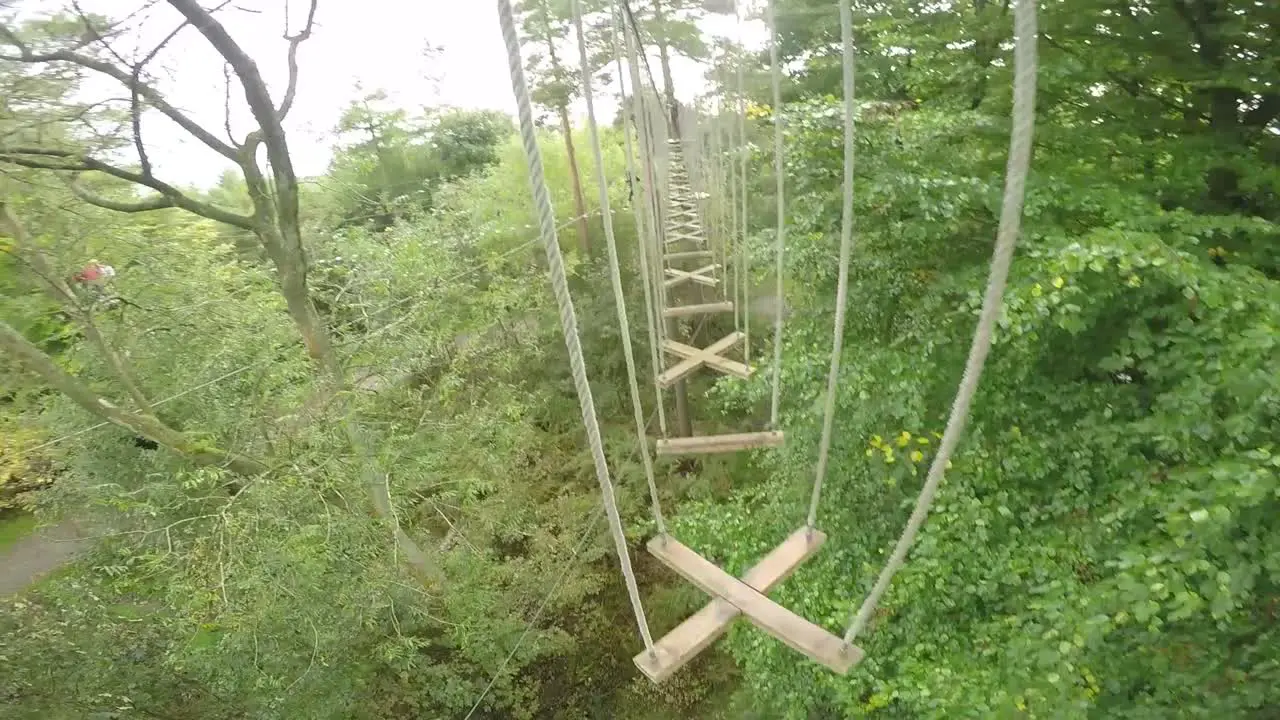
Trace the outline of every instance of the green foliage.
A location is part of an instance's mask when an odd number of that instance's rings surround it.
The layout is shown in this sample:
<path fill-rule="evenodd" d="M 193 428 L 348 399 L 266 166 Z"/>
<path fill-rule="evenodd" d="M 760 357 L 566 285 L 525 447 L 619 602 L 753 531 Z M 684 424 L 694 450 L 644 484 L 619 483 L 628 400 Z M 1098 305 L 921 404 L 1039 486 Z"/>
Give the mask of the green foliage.
<path fill-rule="evenodd" d="M 379 90 L 348 106 L 336 128 L 342 142 L 333 158 L 325 185 L 329 190 L 327 211 L 334 214 L 329 221 L 343 225 L 366 225 L 383 231 L 398 219 L 420 215 L 432 209 L 434 193 L 444 184 L 497 163 L 497 147 L 515 131 L 509 117 L 493 111 L 472 111 L 453 109 L 429 111 L 418 117 L 411 117 L 403 110 L 388 107 L 386 95 Z"/>

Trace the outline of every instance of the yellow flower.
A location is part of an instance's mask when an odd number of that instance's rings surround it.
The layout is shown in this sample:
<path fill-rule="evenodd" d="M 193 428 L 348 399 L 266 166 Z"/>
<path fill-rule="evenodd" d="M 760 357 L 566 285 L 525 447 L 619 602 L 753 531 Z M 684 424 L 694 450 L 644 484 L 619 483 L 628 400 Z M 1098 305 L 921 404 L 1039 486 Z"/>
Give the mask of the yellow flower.
<path fill-rule="evenodd" d="M 927 438 L 923 437 L 917 437 L 916 440 L 918 444 L 922 445 L 926 445 L 926 446 L 930 444 L 930 442 Z"/>
<path fill-rule="evenodd" d="M 1037 283 L 1032 287 L 1031 292 L 1032 297 L 1040 297 L 1042 294 L 1042 286 Z"/>
<path fill-rule="evenodd" d="M 905 447 L 909 442 L 912 437 L 910 433 L 904 430 L 897 439 L 897 445 L 900 447 Z"/>
<path fill-rule="evenodd" d="M 1064 286 L 1065 282 L 1064 278 L 1060 277 L 1055 277 L 1052 282 L 1054 288 L 1060 289 Z"/>
<path fill-rule="evenodd" d="M 922 452 L 918 450 L 912 452 L 910 456 L 913 463 L 917 463 L 921 462 L 924 456 Z"/>
<path fill-rule="evenodd" d="M 874 453 L 874 449 L 869 448 L 865 451 L 865 455 L 868 457 L 872 457 Z"/>
<path fill-rule="evenodd" d="M 885 460 L 886 464 L 892 464 L 896 462 L 895 456 L 891 454 L 885 454 Z"/>
<path fill-rule="evenodd" d="M 877 433 L 871 437 L 870 444 L 873 447 L 877 448 L 881 447 L 883 443 L 883 439 Z"/>

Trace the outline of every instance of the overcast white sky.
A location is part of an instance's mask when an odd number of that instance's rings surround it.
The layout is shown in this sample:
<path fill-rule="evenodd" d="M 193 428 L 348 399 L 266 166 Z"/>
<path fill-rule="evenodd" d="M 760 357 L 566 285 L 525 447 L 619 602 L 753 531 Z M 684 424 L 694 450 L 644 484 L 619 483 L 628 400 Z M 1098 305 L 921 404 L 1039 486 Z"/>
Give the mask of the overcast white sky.
<path fill-rule="evenodd" d="M 329 161 L 332 131 L 343 108 L 361 93 L 356 88 L 387 90 L 396 104 L 409 108 L 443 104 L 466 108 L 486 108 L 514 112 L 515 108 L 495 4 L 492 0 L 320 0 L 315 33 L 300 51 L 301 74 L 296 102 L 285 126 L 299 175 L 322 173 Z M 168 72 L 161 85 L 172 101 L 210 130 L 223 128 L 222 62 L 195 29 L 184 30 L 155 62 Z M 286 81 L 285 43 L 282 37 L 286 4 L 295 29 L 303 19 L 307 0 L 235 0 L 218 16 L 239 43 L 257 62 L 278 101 Z M 211 184 L 229 164 L 162 118 L 148 116 L 144 129 L 157 174 L 173 182 Z M 136 40 L 143 53 L 179 24 L 180 15 L 160 1 L 140 20 Z M 690 99 L 701 90 L 703 70 L 698 64 L 677 59 L 672 70 L 681 99 Z M 147 4 L 139 0 L 80 0 L 84 9 L 118 19 Z M 597 112 L 605 123 L 616 113 L 615 88 L 596 88 Z M 28 0 L 20 5 L 24 13 L 47 13 L 67 6 L 66 0 Z M 709 31 L 736 35 L 732 16 L 716 16 L 704 23 Z M 239 96 L 232 130 L 241 137 L 246 129 L 243 98 Z M 121 93 L 108 79 L 89 88 L 89 94 Z M 763 27 L 751 22 L 746 31 L 753 41 L 763 40 Z M 442 47 L 442 53 L 432 59 L 424 51 L 431 45 Z M 586 114 L 581 102 L 575 112 Z"/>

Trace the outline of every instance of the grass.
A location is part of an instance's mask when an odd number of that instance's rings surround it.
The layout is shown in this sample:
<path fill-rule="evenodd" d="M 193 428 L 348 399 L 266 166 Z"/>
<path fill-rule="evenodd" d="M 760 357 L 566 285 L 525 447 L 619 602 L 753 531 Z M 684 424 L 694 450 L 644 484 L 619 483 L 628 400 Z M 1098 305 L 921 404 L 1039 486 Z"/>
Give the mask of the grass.
<path fill-rule="evenodd" d="M 3 551 L 16 542 L 32 533 L 36 527 L 37 521 L 35 517 L 28 513 L 14 512 L 0 515 L 0 551 Z"/>

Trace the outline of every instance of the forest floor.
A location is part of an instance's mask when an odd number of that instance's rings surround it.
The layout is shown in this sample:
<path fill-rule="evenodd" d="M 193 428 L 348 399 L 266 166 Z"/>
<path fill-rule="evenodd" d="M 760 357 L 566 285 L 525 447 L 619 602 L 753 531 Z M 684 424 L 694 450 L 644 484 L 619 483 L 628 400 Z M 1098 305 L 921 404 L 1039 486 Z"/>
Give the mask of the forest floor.
<path fill-rule="evenodd" d="M 0 549 L 0 598 L 21 592 L 49 573 L 72 559 L 86 544 L 74 523 L 64 522 L 57 525 L 40 529 L 25 536 Z"/>

